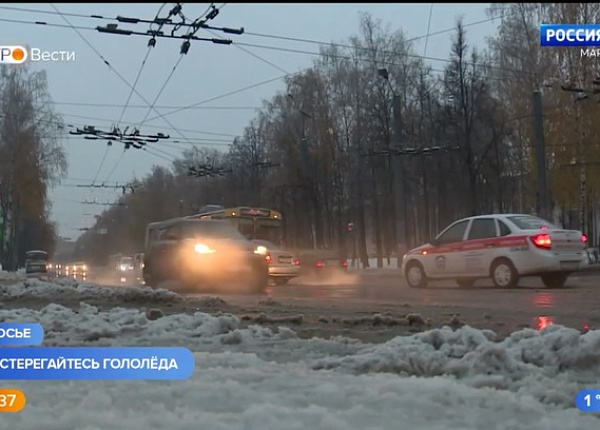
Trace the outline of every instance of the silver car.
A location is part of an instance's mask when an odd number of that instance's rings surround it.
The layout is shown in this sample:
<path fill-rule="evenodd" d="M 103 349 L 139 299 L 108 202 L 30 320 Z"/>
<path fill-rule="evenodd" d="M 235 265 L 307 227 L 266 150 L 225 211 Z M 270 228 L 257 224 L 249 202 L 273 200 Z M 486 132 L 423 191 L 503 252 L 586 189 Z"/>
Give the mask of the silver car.
<path fill-rule="evenodd" d="M 300 261 L 294 253 L 266 240 L 254 240 L 252 241 L 256 246 L 256 252 L 265 254 L 269 267 L 269 278 L 277 285 L 285 285 L 292 279 L 300 275 Z"/>

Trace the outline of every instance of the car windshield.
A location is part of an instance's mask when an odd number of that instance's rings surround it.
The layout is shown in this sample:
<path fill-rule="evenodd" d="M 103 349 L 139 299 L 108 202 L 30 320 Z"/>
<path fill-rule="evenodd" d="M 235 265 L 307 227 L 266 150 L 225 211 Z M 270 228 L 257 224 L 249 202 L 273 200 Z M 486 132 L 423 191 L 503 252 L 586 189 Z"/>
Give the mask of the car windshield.
<path fill-rule="evenodd" d="M 241 240 L 245 239 L 243 235 L 233 226 L 230 223 L 224 222 L 199 221 L 197 222 L 187 223 L 182 226 L 183 238 L 207 238 Z"/>
<path fill-rule="evenodd" d="M 133 264 L 133 259 L 130 257 L 126 257 L 121 259 L 121 264 L 125 265 L 129 265 Z"/>
<path fill-rule="evenodd" d="M 548 221 L 538 217 L 534 216 L 526 215 L 521 216 L 510 216 L 506 218 L 519 228 L 523 230 L 535 230 L 545 228 L 555 229 L 560 228 Z"/>

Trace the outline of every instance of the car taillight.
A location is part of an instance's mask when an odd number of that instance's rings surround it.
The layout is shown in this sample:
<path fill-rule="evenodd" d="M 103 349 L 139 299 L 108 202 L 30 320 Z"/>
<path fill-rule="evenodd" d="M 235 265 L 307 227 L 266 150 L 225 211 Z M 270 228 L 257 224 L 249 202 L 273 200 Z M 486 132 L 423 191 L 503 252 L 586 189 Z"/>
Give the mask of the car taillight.
<path fill-rule="evenodd" d="M 318 261 L 315 263 L 315 267 L 320 268 L 322 268 L 324 265 L 324 263 L 320 261 Z"/>
<path fill-rule="evenodd" d="M 295 266 L 299 266 L 300 264 L 300 260 L 297 258 L 293 260 L 293 265 Z"/>
<path fill-rule="evenodd" d="M 347 268 L 348 264 L 346 260 L 342 260 L 344 261 L 341 261 L 341 265 L 343 268 Z"/>
<path fill-rule="evenodd" d="M 544 249 L 551 249 L 552 242 L 550 236 L 547 234 L 537 234 L 539 235 L 532 236 L 531 239 L 532 242 L 536 247 Z"/>
<path fill-rule="evenodd" d="M 266 254 L 265 258 L 267 263 L 267 264 L 271 264 L 272 262 L 272 258 L 270 254 Z"/>
<path fill-rule="evenodd" d="M 581 242 L 583 243 L 587 243 L 587 236 L 584 234 L 582 234 L 581 237 Z"/>

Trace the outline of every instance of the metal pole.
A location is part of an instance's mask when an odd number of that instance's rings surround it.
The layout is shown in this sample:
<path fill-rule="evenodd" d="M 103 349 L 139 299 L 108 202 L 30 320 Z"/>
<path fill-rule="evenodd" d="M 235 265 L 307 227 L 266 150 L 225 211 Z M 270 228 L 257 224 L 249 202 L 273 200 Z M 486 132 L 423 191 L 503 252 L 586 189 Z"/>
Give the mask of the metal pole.
<path fill-rule="evenodd" d="M 579 134 L 578 149 L 578 161 L 580 164 L 580 230 L 585 233 L 586 227 L 586 212 L 587 208 L 586 201 L 586 169 L 583 144 L 585 139 L 584 134 L 585 132 L 581 126 L 581 107 L 579 102 L 576 107 L 577 125 L 578 130 L 582 130 Z"/>
<path fill-rule="evenodd" d="M 586 222 L 586 212 L 587 208 L 586 201 L 586 170 L 585 163 L 581 161 L 580 172 L 580 229 L 583 233 L 587 229 Z"/>
<path fill-rule="evenodd" d="M 546 174 L 546 159 L 543 122 L 543 113 L 541 93 L 539 90 L 533 90 L 533 113 L 536 147 L 537 169 L 538 195 L 539 215 L 544 218 L 548 217 L 548 204 L 547 199 L 548 195 L 547 191 Z"/>
<path fill-rule="evenodd" d="M 403 166 L 401 155 L 397 154 L 393 158 L 394 193 L 396 220 L 397 247 L 407 248 L 406 238 L 407 240 L 405 214 L 406 205 L 405 202 L 405 188 Z M 401 139 L 402 134 L 401 101 L 400 96 L 394 94 L 392 107 L 393 111 L 393 142 L 397 149 L 400 149 Z M 397 255 L 398 267 L 401 267 L 401 259 L 402 255 Z"/>

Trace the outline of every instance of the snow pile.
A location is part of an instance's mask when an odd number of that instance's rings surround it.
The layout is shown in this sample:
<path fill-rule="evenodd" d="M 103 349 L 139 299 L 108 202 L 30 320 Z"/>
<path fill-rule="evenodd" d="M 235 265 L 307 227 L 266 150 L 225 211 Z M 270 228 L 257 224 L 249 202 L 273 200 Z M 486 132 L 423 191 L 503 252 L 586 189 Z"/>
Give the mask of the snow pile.
<path fill-rule="evenodd" d="M 92 299 L 113 299 L 119 302 L 137 302 L 141 301 L 174 302 L 183 300 L 183 297 L 174 292 L 163 289 L 153 289 L 149 287 L 106 287 L 85 283 L 81 283 L 71 278 L 60 278 L 47 282 L 32 278 L 10 285 L 0 285 L 0 296 L 7 296 L 11 298 L 23 298 L 27 297 L 56 300 L 73 299 L 81 301 Z"/>
<path fill-rule="evenodd" d="M 22 274 L 15 272 L 0 271 L 0 281 L 19 281 L 23 279 L 24 278 L 23 274 Z"/>
<path fill-rule="evenodd" d="M 449 326 L 406 337 L 399 336 L 383 344 L 367 346 L 355 354 L 344 357 L 327 357 L 313 362 L 313 370 L 330 369 L 357 374 L 376 372 L 389 372 L 407 376 L 435 376 L 450 375 L 476 387 L 490 387 L 531 394 L 541 401 L 568 406 L 572 404 L 575 393 L 584 387 L 582 383 L 600 384 L 600 331 L 592 331 L 582 334 L 576 330 L 553 325 L 540 332 L 530 329 L 525 329 L 515 333 L 501 342 L 494 342 L 495 333 L 487 330 L 479 330 L 466 326 L 454 331 Z"/>
<path fill-rule="evenodd" d="M 383 374 L 354 375 L 328 371 L 314 371 L 299 363 L 273 363 L 264 361 L 252 354 L 226 353 L 212 354 L 196 353 L 196 373 L 188 381 L 22 381 L 17 387 L 27 395 L 27 406 L 21 413 L 2 416 L 4 427 L 22 430 L 113 430 L 118 429 L 141 430 L 186 430 L 199 428 L 214 430 L 295 430 L 308 429 L 331 430 L 386 430 L 407 429 L 430 430 L 476 430 L 485 428 L 492 430 L 589 430 L 598 426 L 598 418 L 571 409 L 563 410 L 541 404 L 529 396 L 488 389 L 476 389 L 447 378 L 392 378 Z"/>
<path fill-rule="evenodd" d="M 0 312 L 0 322 L 39 322 L 44 330 L 44 346 L 51 346 L 125 346 L 181 346 L 196 350 L 221 349 L 224 344 L 236 345 L 247 343 L 249 347 L 255 347 L 257 339 L 270 339 L 274 341 L 285 339 L 296 339 L 295 333 L 283 327 L 276 333 L 269 329 L 258 326 L 240 329 L 240 319 L 232 315 L 213 316 L 206 313 L 160 315 L 147 311 L 135 309 L 115 308 L 103 313 L 96 307 L 81 302 L 78 312 L 58 304 L 50 304 L 39 311 L 30 309 L 4 310 Z"/>
<path fill-rule="evenodd" d="M 201 427 L 213 430 L 253 429 L 270 430 L 292 430 L 308 428 L 336 430 L 381 429 L 413 428 L 421 430 L 446 429 L 465 430 L 487 428 L 493 429 L 570 430 L 596 428 L 598 423 L 597 417 L 578 413 L 572 406 L 576 391 L 600 385 L 600 331 L 583 333 L 553 325 L 541 332 L 523 330 L 500 342 L 494 342 L 494 333 L 465 327 L 453 332 L 449 327 L 405 337 L 398 337 L 384 344 L 372 345 L 342 337 L 302 340 L 289 328 L 271 329 L 255 325 L 243 329 L 239 317 L 231 315 L 212 316 L 204 313 L 163 315 L 142 310 L 117 308 L 104 312 L 83 302 L 77 311 L 53 303 L 38 311 L 28 309 L 0 310 L 0 321 L 41 322 L 45 332 L 45 345 L 132 346 L 183 346 L 196 351 L 196 371 L 189 381 L 19 381 L 8 384 L 25 392 L 28 400 L 27 408 L 18 414 L 5 414 L 6 428 L 58 430 L 170 429 L 178 430 Z"/>

